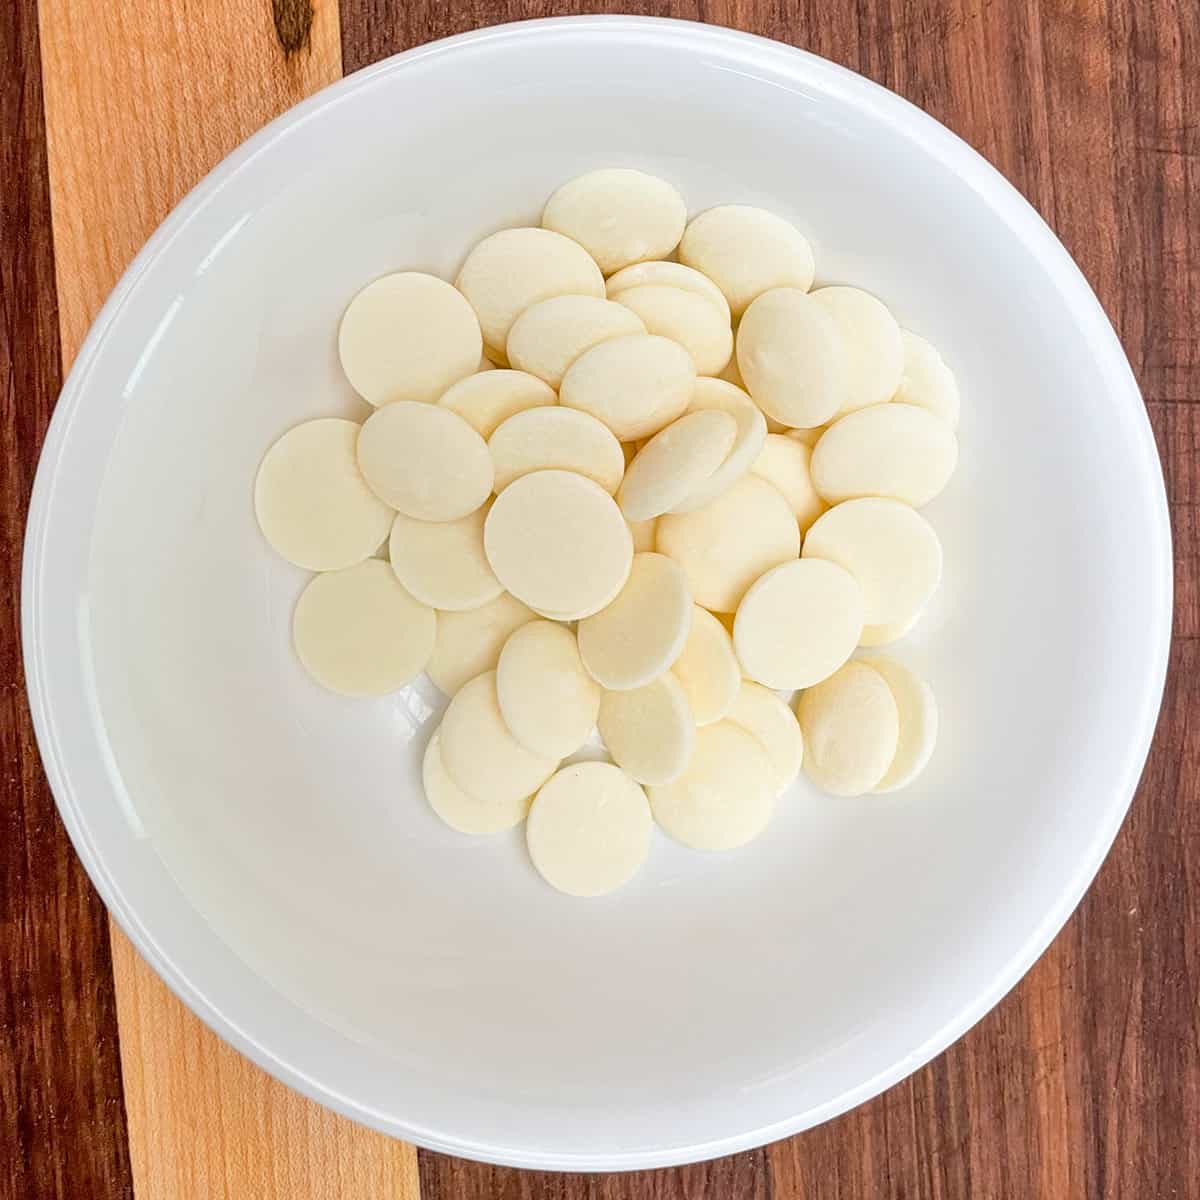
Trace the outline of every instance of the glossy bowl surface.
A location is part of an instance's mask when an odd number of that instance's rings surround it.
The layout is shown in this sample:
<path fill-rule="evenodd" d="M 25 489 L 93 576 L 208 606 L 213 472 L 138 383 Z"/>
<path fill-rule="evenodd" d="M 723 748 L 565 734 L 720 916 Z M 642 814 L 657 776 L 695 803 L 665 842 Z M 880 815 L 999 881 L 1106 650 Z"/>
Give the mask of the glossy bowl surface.
<path fill-rule="evenodd" d="M 395 57 L 327 89 L 251 138 L 182 202 L 135 260 L 99 317 L 66 384 L 44 451 L 29 521 L 23 604 L 29 692 L 49 777 L 78 852 L 117 919 L 168 984 L 215 1030 L 282 1080 L 353 1118 L 440 1151 L 532 1167 L 618 1169 L 704 1159 L 781 1137 L 843 1112 L 926 1062 L 978 1019 L 1031 965 L 1080 899 L 1119 827 L 1143 764 L 1161 696 L 1170 627 L 1171 555 L 1161 470 L 1139 393 L 1113 331 L 1071 258 L 1018 193 L 961 140 L 897 96 L 811 55 L 726 30 L 651 20 L 586 18 L 486 29 Z M 947 576 L 931 613 L 897 651 L 931 678 L 943 713 L 940 749 L 921 784 L 898 796 L 838 801 L 798 785 L 780 801 L 769 833 L 740 852 L 705 856 L 659 838 L 634 884 L 602 901 L 578 902 L 550 891 L 529 867 L 520 835 L 468 840 L 439 825 L 419 796 L 419 758 L 444 700 L 424 681 L 384 701 L 346 701 L 305 678 L 289 647 L 289 613 L 305 577 L 273 556 L 255 529 L 250 488 L 263 450 L 286 427 L 316 415 L 364 413 L 337 370 L 334 329 L 343 306 L 361 284 L 390 269 L 420 267 L 451 277 L 471 244 L 497 227 L 535 220 L 553 187 L 591 166 L 639 165 L 676 182 L 694 212 L 721 201 L 760 204 L 792 218 L 814 239 L 820 279 L 866 286 L 941 348 L 962 382 L 961 469 L 928 513 L 944 539 Z"/>

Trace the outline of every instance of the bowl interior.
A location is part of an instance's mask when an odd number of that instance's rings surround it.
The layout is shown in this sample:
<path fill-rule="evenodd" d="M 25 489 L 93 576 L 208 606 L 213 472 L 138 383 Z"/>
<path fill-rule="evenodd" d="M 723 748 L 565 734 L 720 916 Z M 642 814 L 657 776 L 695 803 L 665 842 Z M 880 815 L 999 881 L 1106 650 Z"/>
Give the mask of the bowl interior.
<path fill-rule="evenodd" d="M 1060 923 L 1091 876 L 1127 804 L 1157 701 L 1167 607 L 1160 477 L 1136 392 L 1107 323 L 1062 249 L 991 169 L 914 109 L 825 63 L 747 39 L 679 26 L 585 22 L 473 36 L 355 78 L 255 141 L 197 192 L 142 258 L 72 380 L 39 487 L 33 656 L 44 745 L 66 817 L 106 897 L 157 966 L 225 1034 L 291 1082 L 379 1127 L 444 1148 L 531 1165 L 620 1166 L 701 1157 L 811 1124 L 877 1089 L 937 1051 L 1011 984 Z M 814 239 L 820 280 L 864 285 L 941 348 L 962 383 L 961 469 L 928 514 L 944 540 L 947 576 L 931 613 L 896 652 L 930 678 L 943 713 L 939 751 L 921 784 L 890 798 L 830 799 L 800 783 L 780 800 L 769 832 L 743 851 L 706 857 L 657 836 L 647 868 L 623 892 L 586 904 L 553 893 L 530 868 L 520 833 L 473 841 L 441 827 L 419 794 L 419 757 L 445 702 L 426 681 L 382 701 L 349 701 L 322 692 L 298 667 L 289 645 L 290 611 L 306 576 L 273 557 L 255 527 L 250 490 L 260 454 L 285 428 L 316 415 L 366 415 L 336 366 L 335 323 L 354 290 L 384 271 L 418 267 L 450 277 L 474 241 L 500 226 L 536 221 L 548 192 L 573 174 L 604 163 L 638 165 L 675 181 L 694 212 L 721 201 L 761 204 L 794 220 Z"/>

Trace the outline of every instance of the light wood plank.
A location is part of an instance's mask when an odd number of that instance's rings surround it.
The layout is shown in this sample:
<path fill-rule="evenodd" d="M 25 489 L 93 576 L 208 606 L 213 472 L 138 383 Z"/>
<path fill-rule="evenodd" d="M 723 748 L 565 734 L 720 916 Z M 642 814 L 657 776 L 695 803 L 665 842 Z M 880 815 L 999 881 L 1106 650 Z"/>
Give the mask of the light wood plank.
<path fill-rule="evenodd" d="M 341 75 L 337 0 L 277 0 L 273 2 L 146 0 L 118 6 L 95 0 L 42 0 L 40 25 L 53 231 L 63 363 L 71 363 L 92 319 L 127 263 L 174 203 L 228 152 L 273 116 Z M 362 1129 L 287 1090 L 219 1040 L 170 993 L 115 926 L 111 930 L 121 1057 L 136 1200 L 206 1200 L 209 1196 L 261 1200 L 416 1200 L 419 1194 L 414 1149 Z"/>
<path fill-rule="evenodd" d="M 235 1200 L 419 1200 L 414 1150 L 349 1122 L 283 1086 L 212 1034 L 165 988 L 125 937 L 114 935 L 113 946 L 125 1095 L 136 1200 L 193 1200 L 225 1196 Z"/>
<path fill-rule="evenodd" d="M 342 74 L 337 0 L 316 0 L 306 39 L 298 17 L 279 21 L 294 49 L 285 52 L 267 0 L 143 0 L 117 5 L 98 0 L 43 0 L 39 8 L 51 200 L 64 367 L 68 366 L 96 312 L 134 254 L 177 201 L 233 148 L 273 117 Z M 284 14 L 308 9 L 308 0 L 274 0 L 274 7 Z"/>

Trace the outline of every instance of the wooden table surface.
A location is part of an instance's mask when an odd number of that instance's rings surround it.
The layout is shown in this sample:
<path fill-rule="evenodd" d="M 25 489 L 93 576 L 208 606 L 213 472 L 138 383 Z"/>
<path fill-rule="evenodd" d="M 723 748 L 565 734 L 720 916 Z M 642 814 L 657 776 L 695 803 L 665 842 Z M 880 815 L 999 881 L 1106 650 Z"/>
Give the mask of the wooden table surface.
<path fill-rule="evenodd" d="M 2 0 L 0 19 L 0 755 L 0 1200 L 50 1197 L 275 1200 L 546 1198 L 978 1198 L 1080 1200 L 1200 1196 L 1200 5 L 1197 0 L 681 0 L 611 5 L 573 0 L 241 0 Z M 256 127 L 312 90 L 395 51 L 474 26 L 538 15 L 624 10 L 725 23 L 805 47 L 861 72 L 912 99 L 979 149 L 1025 193 L 1074 253 L 1115 323 L 1140 381 L 1164 465 L 1174 524 L 1177 588 L 1171 670 L 1159 729 L 1131 816 L 1078 912 L 1025 980 L 969 1034 L 922 1071 L 847 1116 L 787 1141 L 706 1165 L 605 1178 L 524 1173 L 453 1160 L 380 1138 L 293 1096 L 220 1043 L 172 998 L 109 922 L 58 821 L 32 737 L 20 666 L 18 594 L 24 515 L 41 440 L 63 376 L 93 315 L 129 258 L 184 190 Z"/>

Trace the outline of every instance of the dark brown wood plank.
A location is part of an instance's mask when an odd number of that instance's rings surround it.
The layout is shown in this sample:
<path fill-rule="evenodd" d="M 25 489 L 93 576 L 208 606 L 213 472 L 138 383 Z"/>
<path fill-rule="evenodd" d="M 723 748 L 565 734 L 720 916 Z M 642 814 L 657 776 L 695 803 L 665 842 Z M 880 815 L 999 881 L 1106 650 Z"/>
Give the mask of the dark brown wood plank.
<path fill-rule="evenodd" d="M 9 0 L 0 19 L 0 769 L 4 774 L 0 817 L 0 1185 L 0 1197 L 10 1200 L 87 1196 L 111 1200 L 132 1195 L 116 1031 L 117 1025 L 106 916 L 57 818 L 35 746 L 25 698 L 19 636 L 19 584 L 25 513 L 39 448 L 60 383 L 59 333 L 54 278 L 37 22 L 34 0 Z"/>
<path fill-rule="evenodd" d="M 893 1 L 889 31 L 873 29 L 860 53 L 857 28 L 827 23 L 813 48 L 866 72 L 927 108 L 992 159 L 1046 216 L 1074 254 L 1116 322 L 1149 399 L 1161 450 L 1174 514 L 1178 590 L 1172 670 L 1162 725 L 1131 817 L 1080 911 L 1023 984 L 972 1032 L 924 1071 L 842 1120 L 770 1149 L 777 1197 L 1021 1195 L 1068 1197 L 1190 1195 L 1200 1174 L 1192 1131 L 1200 1122 L 1196 962 L 1187 958 L 1188 933 L 1200 924 L 1200 832 L 1193 803 L 1200 790 L 1200 697 L 1194 640 L 1200 629 L 1200 531 L 1197 527 L 1197 426 L 1190 400 L 1200 399 L 1196 365 L 1198 223 L 1194 177 L 1198 127 L 1179 120 L 1185 91 L 1194 114 L 1196 72 L 1184 81 L 1180 46 L 1195 46 L 1197 7 L 1130 3 L 920 4 Z"/>
<path fill-rule="evenodd" d="M 1162 723 L 1130 819 L 1079 912 L 1024 982 L 970 1034 L 925 1070 L 850 1116 L 770 1150 L 777 1196 L 854 1197 L 861 1195 L 1114 1197 L 1192 1195 L 1200 1175 L 1193 1132 L 1200 1124 L 1199 975 L 1188 934 L 1200 925 L 1200 830 L 1193 803 L 1200 792 L 1200 691 L 1195 640 L 1200 631 L 1200 532 L 1197 516 L 1199 430 L 1192 401 L 1200 400 L 1200 214 L 1197 210 L 1200 152 L 1200 75 L 1183 67 L 1197 48 L 1200 8 L 1170 3 L 919 3 L 897 0 L 869 31 L 861 23 L 826 22 L 808 46 L 864 72 L 921 104 L 996 162 L 1046 217 L 1078 260 L 1119 329 L 1150 405 L 1172 503 L 1177 571 L 1176 641 Z"/>
<path fill-rule="evenodd" d="M 1200 921 L 1200 638 L 1176 636 L 1160 726 L 1133 809 L 1101 872 L 1071 922 L 1023 982 L 991 1014 L 930 1066 L 846 1117 L 769 1149 L 776 1196 L 842 1200 L 873 1195 L 930 1198 L 1045 1196 L 1054 1200 L 1191 1197 L 1200 1185 L 1200 1152 L 1194 1132 L 1200 1124 L 1200 959 L 1194 935 Z M 1200 537 L 1195 515 L 1200 494 L 1199 407 L 1161 403 L 1150 406 L 1172 494 L 1178 567 L 1190 559 L 1191 582 L 1180 584 L 1180 622 L 1195 621 Z"/>
<path fill-rule="evenodd" d="M 422 1200 L 591 1200 L 771 1200 L 771 1180 L 764 1152 L 756 1151 L 675 1169 L 605 1175 L 532 1172 L 489 1166 L 421 1151 L 419 1155 Z"/>
<path fill-rule="evenodd" d="M 387 56 L 424 43 L 482 26 L 542 17 L 599 13 L 616 13 L 659 16 L 693 20 L 712 20 L 725 24 L 738 24 L 735 20 L 714 13 L 729 7 L 743 7 L 739 0 L 733 0 L 731 5 L 719 0 L 632 0 L 622 3 L 606 3 L 593 0 L 465 0 L 456 4 L 435 0 L 340 0 L 343 70 L 347 74 Z M 762 7 L 756 0 L 751 0 L 749 7 Z"/>
<path fill-rule="evenodd" d="M 482 24 L 566 13 L 622 11 L 710 20 L 803 46 L 870 76 L 919 104 L 978 148 L 1017 185 L 1062 236 L 1112 316 L 1150 404 L 1172 502 L 1178 583 L 1174 649 L 1163 718 L 1131 817 L 1078 913 L 1024 982 L 984 1021 L 925 1070 L 842 1119 L 773 1147 L 703 1168 L 614 1177 L 530 1175 L 421 1154 L 422 1184 L 426 1197 L 673 1197 L 936 1198 L 1045 1196 L 1057 1200 L 1200 1195 L 1200 1162 L 1194 1130 L 1200 1126 L 1200 965 L 1195 947 L 1200 921 L 1200 457 L 1200 75 L 1200 5 L 1168 0 L 718 0 L 614 4 L 545 0 L 484 0 L 449 6 L 430 0 L 342 0 L 343 63 L 348 72 L 406 47 Z"/>
<path fill-rule="evenodd" d="M 1162 462 L 1167 491 L 1170 498 L 1174 541 L 1175 583 L 1174 631 L 1176 639 L 1200 639 L 1200 404 L 1179 404 L 1167 402 L 1150 402 L 1149 408 Z M 1200 780 L 1193 776 L 1193 799 L 1200 798 Z"/>

